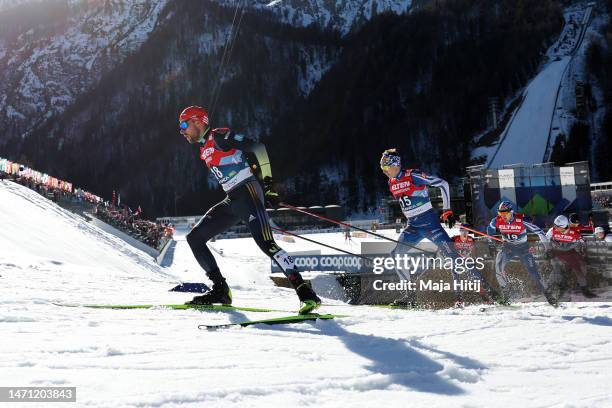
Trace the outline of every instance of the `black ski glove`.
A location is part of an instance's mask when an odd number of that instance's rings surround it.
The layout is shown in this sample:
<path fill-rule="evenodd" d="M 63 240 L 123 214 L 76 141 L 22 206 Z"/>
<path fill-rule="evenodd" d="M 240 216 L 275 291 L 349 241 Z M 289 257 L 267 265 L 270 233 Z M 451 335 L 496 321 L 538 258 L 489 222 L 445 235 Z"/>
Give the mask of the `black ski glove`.
<path fill-rule="evenodd" d="M 445 222 L 448 227 L 449 228 L 453 228 L 453 227 L 458 219 L 457 218 L 454 214 L 452 210 L 448 209 L 444 209 L 442 214 L 440 218 L 444 222 Z"/>
<path fill-rule="evenodd" d="M 266 206 L 275 209 L 279 208 L 280 202 L 280 198 L 278 194 L 274 188 L 274 181 L 271 176 L 267 176 L 263 179 L 264 193 L 264 198 Z"/>

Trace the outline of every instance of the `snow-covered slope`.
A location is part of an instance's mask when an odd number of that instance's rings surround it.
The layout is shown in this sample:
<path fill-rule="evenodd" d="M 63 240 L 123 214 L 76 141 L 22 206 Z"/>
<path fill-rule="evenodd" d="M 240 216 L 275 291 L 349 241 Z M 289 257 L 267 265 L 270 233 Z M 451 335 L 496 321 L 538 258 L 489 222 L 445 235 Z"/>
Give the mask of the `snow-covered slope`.
<path fill-rule="evenodd" d="M 498 150 L 489 158 L 488 167 L 493 168 L 502 168 L 503 165 L 521 163 L 527 164 L 542 163 L 547 146 L 548 134 L 553 113 L 555 109 L 555 103 L 560 82 L 565 72 L 571 57 L 567 56 L 552 62 L 531 81 L 523 94 L 524 100 L 509 122 L 502 136 Z"/>
<path fill-rule="evenodd" d="M 6 140 L 21 136 L 24 140 L 51 120 L 62 121 L 59 115 L 75 106 L 73 117 L 80 123 L 88 120 L 74 104 L 78 97 L 95 88 L 104 75 L 121 66 L 126 57 L 137 52 L 157 28 L 163 28 L 176 10 L 187 8 L 186 3 L 168 0 L 101 1 L 79 0 L 46 1 L 42 0 L 0 0 L 0 24 L 11 27 L 0 30 L 0 74 L 4 80 L 0 83 L 0 131 Z M 202 9 L 212 8 L 210 2 L 216 2 L 233 10 L 237 4 L 244 5 L 247 14 L 251 11 L 266 11 L 274 19 L 299 27 L 312 25 L 345 34 L 362 25 L 376 15 L 385 12 L 404 13 L 410 9 L 412 0 L 363 0 L 346 2 L 323 0 L 288 0 L 272 4 L 264 1 L 239 3 L 234 0 L 211 0 L 202 4 Z M 295 87 L 298 95 L 307 96 L 321 78 L 337 60 L 338 52 L 327 47 L 308 45 L 300 48 L 295 65 L 300 68 Z M 206 35 L 198 49 L 202 55 L 208 55 L 224 44 L 230 26 L 220 28 L 214 25 L 223 19 L 214 9 L 206 16 Z M 169 82 L 182 74 L 173 60 L 191 62 L 180 51 L 166 56 Z M 66 132 L 56 141 L 60 150 L 65 143 L 73 143 L 74 132 Z M 254 135 L 270 124 L 251 120 Z M 286 58 L 283 48 L 275 44 L 281 58 Z M 176 50 L 188 49 L 180 39 Z M 15 151 L 20 149 L 18 141 L 11 144 Z M 81 136 L 87 132 L 74 131 Z M 115 101 L 118 106 L 124 101 Z M 271 115 L 265 111 L 263 117 Z"/>
<path fill-rule="evenodd" d="M 384 12 L 391 12 L 397 14 L 401 14 L 409 11 L 413 0 L 357 0 L 347 1 L 325 0 L 273 0 L 262 5 L 258 3 L 258 8 L 272 10 L 283 22 L 300 27 L 306 27 L 312 25 L 325 29 L 337 31 L 344 35 L 350 32 L 354 27 L 359 26 L 373 17 Z"/>
<path fill-rule="evenodd" d="M 554 142 L 553 128 L 559 129 L 559 115 L 565 115 L 564 121 L 568 122 L 569 110 L 558 103 L 575 91 L 569 86 L 568 77 L 572 76 L 572 82 L 578 76 L 579 66 L 583 64 L 584 57 L 575 58 L 577 47 L 584 48 L 584 31 L 588 28 L 593 7 L 581 5 L 568 7 L 564 13 L 565 25 L 557 41 L 550 46 L 546 53 L 548 60 L 541 71 L 530 81 L 522 95 L 523 100 L 512 115 L 501 136 L 498 145 L 477 149 L 472 156 L 487 155 L 487 166 L 491 168 L 500 168 L 504 165 L 520 163 L 527 164 L 534 164 L 548 161 L 551 146 Z"/>
<path fill-rule="evenodd" d="M 26 134 L 50 118 L 65 111 L 79 95 L 91 88 L 100 80 L 103 74 L 119 64 L 144 43 L 159 22 L 160 14 L 169 0 L 100 1 L 70 0 L 56 3 L 57 7 L 65 7 L 65 15 L 59 17 L 60 21 L 52 21 L 38 25 L 16 36 L 0 36 L 0 75 L 4 78 L 0 85 L 0 118 L 15 123 L 21 135 Z M 404 13 L 410 9 L 411 0 L 364 0 L 347 2 L 323 0 L 287 0 L 281 2 L 248 4 L 253 8 L 272 12 L 280 21 L 300 27 L 314 25 L 324 29 L 336 30 L 344 34 L 382 12 Z M 329 67 L 324 59 L 314 59 L 298 85 L 302 94 L 308 94 L 315 83 Z M 19 5 L 27 6 L 27 0 L 3 0 L 0 4 L 0 11 Z M 236 5 L 235 0 L 217 0 L 221 4 L 232 8 Z M 53 2 L 42 2 L 48 8 Z M 32 0 L 29 2 L 39 4 L 40 0 Z M 205 50 L 211 46 L 204 43 Z"/>
<path fill-rule="evenodd" d="M 25 271 L 36 274 L 37 278 L 32 277 L 31 284 L 41 277 L 58 273 L 62 276 L 51 279 L 60 286 L 67 284 L 66 288 L 75 289 L 86 282 L 91 293 L 95 294 L 96 289 L 116 279 L 131 279 L 135 280 L 172 282 L 176 281 L 160 268 L 149 255 L 125 245 L 123 241 L 87 223 L 84 219 L 57 206 L 42 196 L 18 184 L 0 180 L 0 223 L 2 231 L 0 235 L 0 269 L 19 271 Z M 42 280 L 40 290 L 51 290 L 50 286 Z"/>
<path fill-rule="evenodd" d="M 264 326 L 208 332 L 196 330 L 197 323 L 235 321 L 263 314 L 164 310 L 103 310 L 55 306 L 51 303 L 160 303 L 185 301 L 190 295 L 166 292 L 176 276 L 193 281 L 203 277 L 181 232 L 175 247 L 169 252 L 164 270 L 133 250 L 30 191 L 11 183 L 0 182 L 0 330 L 3 345 L 0 351 L 0 384 L 16 386 L 77 386 L 77 406 L 98 407 L 278 407 L 293 406 L 344 407 L 464 406 L 477 407 L 502 406 L 541 407 L 561 406 L 584 407 L 611 407 L 610 380 L 612 307 L 611 303 L 583 303 L 556 310 L 539 302 L 515 311 L 493 311 L 483 315 L 475 306 L 464 310 L 409 312 L 359 306 L 341 306 L 328 300 L 321 311 L 351 315 L 334 321 L 268 327 Z M 297 304 L 293 290 L 274 287 L 268 278 L 269 262 L 250 238 L 213 242 L 223 256 L 215 255 L 232 288 L 235 304 L 292 309 Z M 324 236 L 326 242 L 344 245 L 342 233 Z M 281 244 L 296 251 L 302 244 Z"/>

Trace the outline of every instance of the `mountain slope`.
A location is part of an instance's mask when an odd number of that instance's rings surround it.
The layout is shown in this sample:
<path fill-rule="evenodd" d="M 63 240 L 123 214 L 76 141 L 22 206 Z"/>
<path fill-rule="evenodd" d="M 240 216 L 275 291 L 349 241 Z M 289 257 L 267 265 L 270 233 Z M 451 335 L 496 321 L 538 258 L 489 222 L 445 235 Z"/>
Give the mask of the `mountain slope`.
<path fill-rule="evenodd" d="M 35 12 L 40 13 L 40 6 L 54 17 L 23 32 L 4 32 L 0 46 L 0 74 L 3 78 L 0 88 L 0 115 L 8 121 L 1 121 L 0 132 L 16 131 L 25 136 L 33 129 L 64 110 L 73 103 L 77 97 L 97 83 L 105 73 L 124 60 L 126 56 L 138 49 L 155 27 L 166 0 L 153 1 L 138 0 L 127 2 L 75 2 L 59 1 L 37 5 Z M 17 8 L 14 12 L 19 16 L 27 11 Z M 0 14 L 7 21 L 13 14 Z M 29 5 L 21 6 L 31 13 Z"/>
<path fill-rule="evenodd" d="M 24 187 L 0 181 L 0 285 L 0 330 L 3 342 L 0 351 L 0 383 L 31 387 L 76 387 L 79 407 L 264 407 L 313 405 L 318 407 L 371 406 L 373 400 L 388 407 L 411 405 L 432 407 L 497 405 L 526 407 L 563 406 L 605 407 L 612 404 L 609 388 L 609 370 L 612 342 L 609 334 L 612 315 L 610 302 L 570 304 L 557 310 L 541 302 L 523 305 L 516 311 L 493 310 L 482 314 L 476 305 L 463 310 L 411 311 L 344 305 L 325 298 L 321 311 L 349 315 L 339 320 L 267 327 L 262 325 L 218 331 L 199 331 L 198 323 L 219 324 L 263 317 L 279 317 L 284 313 L 202 312 L 194 310 L 108 310 L 58 306 L 54 304 L 152 304 L 185 302 L 191 295 L 167 291 L 172 281 L 142 261 L 121 241 L 110 243 L 105 236 Z M 270 262 L 251 238 L 217 241 L 213 245 L 223 249 L 224 257 L 216 257 L 234 291 L 234 304 L 292 310 L 299 304 L 293 289 L 275 287 L 268 277 Z M 202 275 L 180 231 L 173 263 L 163 271 L 176 276 L 202 279 Z M 346 246 L 342 232 L 317 236 L 333 245 Z M 297 242 L 291 245 L 296 252 L 309 246 Z"/>
<path fill-rule="evenodd" d="M 176 128 L 176 118 L 179 111 L 187 104 L 202 104 L 210 106 L 214 90 L 221 89 L 213 120 L 219 126 L 230 125 L 256 138 L 268 132 L 271 124 L 288 109 L 292 102 L 303 97 L 337 57 L 339 48 L 337 36 L 308 29 L 297 29 L 271 22 L 267 17 L 248 15 L 242 23 L 239 39 L 235 44 L 231 63 L 221 68 L 223 46 L 232 26 L 234 11 L 211 2 L 204 7 L 199 3 L 170 3 L 167 9 L 168 17 L 136 54 L 105 76 L 99 85 L 84 95 L 62 115 L 40 128 L 24 142 L 23 152 L 34 162 L 52 172 L 106 195 L 118 188 L 126 202 L 140 201 L 144 207 L 168 214 L 174 210 L 175 195 L 184 197 L 183 209 L 197 213 L 202 211 L 201 199 L 215 200 L 221 193 L 207 187 L 206 174 L 197 158 L 197 151 L 185 145 Z"/>
<path fill-rule="evenodd" d="M 176 130 L 176 114 L 188 104 L 209 105 L 215 126 L 229 126 L 269 145 L 275 177 L 284 183 L 291 201 L 300 204 L 340 203 L 357 212 L 372 210 L 386 189 L 376 165 L 381 150 L 395 145 L 405 152 L 407 164 L 450 177 L 457 176 L 468 162 L 472 135 L 484 127 L 489 95 L 509 96 L 527 81 L 542 52 L 561 27 L 562 17 L 556 1 L 525 0 L 521 9 L 510 0 L 484 1 L 452 0 L 402 15 L 380 14 L 345 36 L 313 25 L 304 28 L 283 24 L 272 12 L 255 8 L 238 9 L 213 2 L 168 2 L 157 27 L 139 49 L 106 74 L 98 84 L 78 98 L 67 110 L 38 128 L 24 142 L 16 135 L 1 146 L 17 158 L 24 157 L 39 168 L 106 196 L 118 189 L 126 203 L 143 206 L 150 216 L 200 212 L 224 196 L 213 186 L 197 158 L 197 150 L 186 145 Z M 224 43 L 239 21 L 240 29 L 229 63 L 222 66 Z"/>
<path fill-rule="evenodd" d="M 409 11 L 412 5 L 412 0 L 360 0 L 346 1 L 324 0 L 276 0 L 263 3 L 256 3 L 253 7 L 257 9 L 271 12 L 281 21 L 296 27 L 304 27 L 315 26 L 320 29 L 325 30 L 336 31 L 344 35 L 357 28 L 362 26 L 376 16 L 385 13 L 403 14 Z"/>
<path fill-rule="evenodd" d="M 96 85 L 105 73 L 122 63 L 126 56 L 138 50 L 158 24 L 168 0 L 107 1 L 61 0 L 50 2 L 30 0 L 0 3 L 0 74 L 4 79 L 0 87 L 0 119 L 0 132 L 4 134 L 27 136 L 30 132 L 74 103 L 76 98 Z M 301 27 L 312 24 L 322 29 L 346 33 L 356 26 L 362 25 L 377 13 L 386 11 L 405 12 L 410 8 L 410 0 L 364 0 L 356 2 L 336 2 L 290 0 L 271 6 L 261 3 L 248 4 L 248 9 L 265 12 L 275 21 Z M 217 2 L 233 10 L 238 3 L 243 9 L 244 5 L 233 1 L 221 0 Z M 301 87 L 306 94 L 312 87 L 311 79 L 305 78 Z"/>
<path fill-rule="evenodd" d="M 435 173 L 448 179 L 462 175 L 472 149 L 474 135 L 486 126 L 488 98 L 497 94 L 503 99 L 522 87 L 533 74 L 548 42 L 552 43 L 563 24 L 562 11 L 555 2 L 523 1 L 525 9 L 519 9 L 512 1 L 490 2 L 453 1 L 434 9 L 425 9 L 406 16 L 383 15 L 373 20 L 347 41 L 340 58 L 306 100 L 280 119 L 272 135 L 281 135 L 281 129 L 292 128 L 293 138 L 275 138 L 272 147 L 276 157 L 283 157 L 278 166 L 286 177 L 291 177 L 290 200 L 306 205 L 339 201 L 355 209 L 366 211 L 376 209 L 380 198 L 388 196 L 385 177 L 378 169 L 380 154 L 385 148 L 398 147 L 402 153 L 404 166 Z M 300 152 L 298 160 L 281 152 Z M 293 123 L 294 117 L 303 117 L 304 121 Z M 329 177 L 335 166 L 339 175 Z"/>

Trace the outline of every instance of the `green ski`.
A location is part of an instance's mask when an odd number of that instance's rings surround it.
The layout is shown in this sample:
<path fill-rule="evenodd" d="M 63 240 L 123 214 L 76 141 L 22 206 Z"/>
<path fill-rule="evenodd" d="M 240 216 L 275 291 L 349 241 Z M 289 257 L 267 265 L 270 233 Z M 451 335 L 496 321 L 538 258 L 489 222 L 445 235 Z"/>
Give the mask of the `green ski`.
<path fill-rule="evenodd" d="M 247 326 L 259 324 L 273 325 L 284 324 L 298 323 L 307 321 L 326 320 L 342 317 L 346 317 L 346 315 L 318 314 L 305 314 L 303 315 L 297 315 L 261 320 L 249 320 L 235 323 L 231 323 L 215 325 L 198 325 L 198 329 L 212 330 L 237 326 L 245 327 Z"/>
<path fill-rule="evenodd" d="M 143 305 L 73 305 L 53 303 L 58 306 L 69 307 L 81 307 L 99 309 L 142 309 L 163 308 L 177 310 L 195 309 L 198 310 L 225 311 L 237 311 L 260 312 L 290 312 L 292 311 L 272 309 L 247 307 L 227 305 L 199 305 L 177 304 L 151 305 L 153 304 Z"/>

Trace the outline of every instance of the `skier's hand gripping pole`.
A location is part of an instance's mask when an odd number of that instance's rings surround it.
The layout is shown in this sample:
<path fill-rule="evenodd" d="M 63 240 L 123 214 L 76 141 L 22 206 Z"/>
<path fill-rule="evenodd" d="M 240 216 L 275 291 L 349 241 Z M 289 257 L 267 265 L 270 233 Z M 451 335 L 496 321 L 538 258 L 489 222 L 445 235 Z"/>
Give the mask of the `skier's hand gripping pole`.
<path fill-rule="evenodd" d="M 463 228 L 478 235 L 480 235 L 496 241 L 504 243 L 503 242 L 503 240 L 499 238 L 495 237 L 479 231 L 468 227 L 464 225 L 461 227 Z"/>

